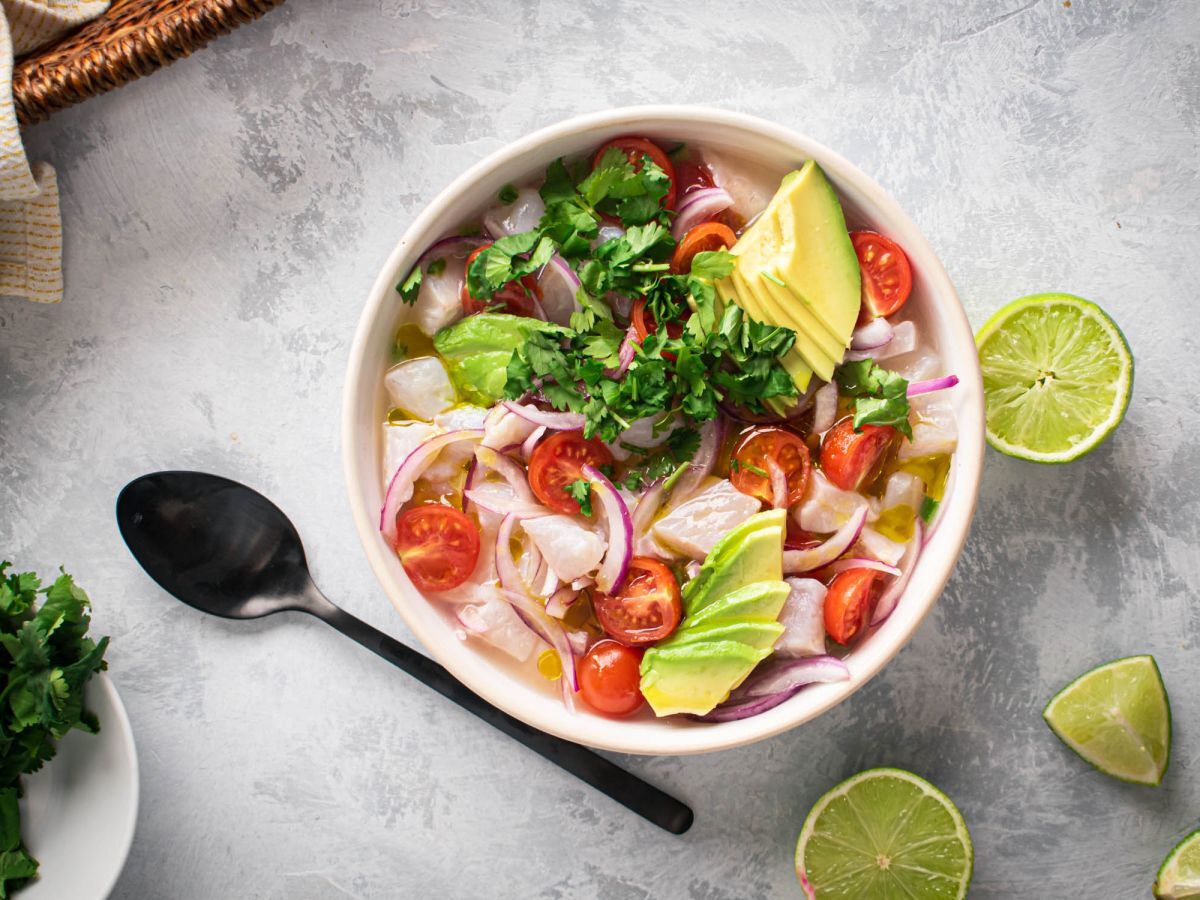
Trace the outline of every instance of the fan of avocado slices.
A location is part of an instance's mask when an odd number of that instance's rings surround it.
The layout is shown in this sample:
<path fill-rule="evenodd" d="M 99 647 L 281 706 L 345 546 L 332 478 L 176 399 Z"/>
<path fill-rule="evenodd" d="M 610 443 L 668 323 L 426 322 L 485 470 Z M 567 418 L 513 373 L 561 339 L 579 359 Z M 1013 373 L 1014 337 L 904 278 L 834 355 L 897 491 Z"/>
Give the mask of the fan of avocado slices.
<path fill-rule="evenodd" d="M 819 165 L 810 160 L 783 178 L 779 189 L 757 220 L 745 231 L 732 250 L 736 265 L 730 275 L 715 282 L 718 295 L 724 303 L 738 305 L 754 320 L 795 331 L 796 339 L 790 350 L 779 359 L 800 391 L 806 390 L 813 375 L 828 383 L 848 348 L 860 309 L 861 291 L 860 268 L 838 197 Z"/>
<path fill-rule="evenodd" d="M 658 717 L 682 712 L 701 716 L 713 710 L 767 657 L 784 629 L 777 620 L 790 589 L 782 578 L 782 555 L 787 510 L 778 509 L 756 514 L 723 536 L 709 553 L 697 575 L 683 588 L 684 624 L 668 638 L 647 650 L 641 664 L 641 692 Z"/>

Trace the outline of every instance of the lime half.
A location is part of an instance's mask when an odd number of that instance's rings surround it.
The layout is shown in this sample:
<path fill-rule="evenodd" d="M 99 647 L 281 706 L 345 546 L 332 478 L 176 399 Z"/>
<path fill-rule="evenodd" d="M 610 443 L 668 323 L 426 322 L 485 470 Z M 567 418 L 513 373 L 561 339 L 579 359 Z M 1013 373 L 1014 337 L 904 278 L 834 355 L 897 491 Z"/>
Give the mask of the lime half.
<path fill-rule="evenodd" d="M 876 768 L 859 773 L 827 792 L 810 811 L 799 837 L 796 855 L 797 874 L 820 900 L 879 898 L 946 900 L 966 897 L 973 869 L 973 849 L 967 826 L 953 802 L 932 784 L 909 772 L 892 768 Z"/>
<path fill-rule="evenodd" d="M 1154 896 L 1160 900 L 1185 900 L 1185 898 L 1200 898 L 1200 829 L 1188 835 L 1173 848 L 1160 867 L 1153 888 Z"/>
<path fill-rule="evenodd" d="M 1063 463 L 1082 457 L 1103 441 L 1122 421 L 1129 401 L 1133 378 L 1133 358 L 1125 338 L 1114 322 L 1095 304 L 1067 293 L 1034 294 L 1011 302 L 992 316 L 976 336 L 983 377 L 988 442 L 998 451 L 1025 460 L 1044 463 Z"/>
<path fill-rule="evenodd" d="M 1119 659 L 1093 669 L 1071 682 L 1052 699 L 1043 711 L 1043 718 L 1058 737 L 1081 757 L 1107 775 L 1137 784 L 1156 785 L 1160 783 L 1168 765 L 1171 739 L 1171 718 L 1166 690 L 1153 656 L 1143 655 Z"/>

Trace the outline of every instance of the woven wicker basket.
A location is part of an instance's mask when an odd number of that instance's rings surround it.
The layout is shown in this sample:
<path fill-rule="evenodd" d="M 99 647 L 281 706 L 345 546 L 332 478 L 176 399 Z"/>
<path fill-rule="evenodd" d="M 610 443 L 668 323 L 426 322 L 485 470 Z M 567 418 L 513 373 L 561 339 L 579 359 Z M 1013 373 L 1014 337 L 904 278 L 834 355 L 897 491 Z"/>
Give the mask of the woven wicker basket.
<path fill-rule="evenodd" d="M 186 56 L 242 24 L 258 18 L 284 0 L 113 0 L 108 11 L 62 38 L 14 62 L 13 89 L 18 121 L 25 125 L 42 121 L 54 112 L 137 79 Z"/>

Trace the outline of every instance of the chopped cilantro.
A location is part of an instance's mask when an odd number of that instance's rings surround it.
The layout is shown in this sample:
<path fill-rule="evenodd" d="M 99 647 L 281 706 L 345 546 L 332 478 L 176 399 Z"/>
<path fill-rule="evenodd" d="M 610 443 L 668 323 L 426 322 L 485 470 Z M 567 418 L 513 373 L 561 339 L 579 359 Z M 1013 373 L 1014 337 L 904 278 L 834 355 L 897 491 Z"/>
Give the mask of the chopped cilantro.
<path fill-rule="evenodd" d="M 404 280 L 397 284 L 395 290 L 400 294 L 402 302 L 410 306 L 414 304 L 418 295 L 423 276 L 422 271 L 419 266 L 415 266 L 409 274 Z"/>
<path fill-rule="evenodd" d="M 579 505 L 582 515 L 590 517 L 592 515 L 591 488 L 590 482 L 583 478 L 579 478 L 562 487 Z"/>
<path fill-rule="evenodd" d="M 655 451 L 639 464 L 631 467 L 623 485 L 630 491 L 635 491 L 646 485 L 663 478 L 674 479 L 694 456 L 700 445 L 700 433 L 695 429 L 684 426 L 675 428 L 661 447 Z"/>
<path fill-rule="evenodd" d="M 926 524 L 930 523 L 937 512 L 939 505 L 938 501 L 926 495 L 922 501 L 919 513 L 922 519 Z"/>
<path fill-rule="evenodd" d="M 427 272 L 430 276 L 435 277 L 440 276 L 446 270 L 446 261 L 443 257 L 432 261 L 427 268 Z"/>
<path fill-rule="evenodd" d="M 834 373 L 842 395 L 855 398 L 854 428 L 858 432 L 865 424 L 891 425 L 907 437 L 912 438 L 911 426 L 908 420 L 910 409 L 907 397 L 908 382 L 900 375 L 876 365 L 872 359 L 843 363 Z"/>
<path fill-rule="evenodd" d="M 518 192 L 514 184 L 508 183 L 501 188 L 498 194 L 498 198 L 501 203 L 510 204 L 514 202 L 518 196 Z"/>

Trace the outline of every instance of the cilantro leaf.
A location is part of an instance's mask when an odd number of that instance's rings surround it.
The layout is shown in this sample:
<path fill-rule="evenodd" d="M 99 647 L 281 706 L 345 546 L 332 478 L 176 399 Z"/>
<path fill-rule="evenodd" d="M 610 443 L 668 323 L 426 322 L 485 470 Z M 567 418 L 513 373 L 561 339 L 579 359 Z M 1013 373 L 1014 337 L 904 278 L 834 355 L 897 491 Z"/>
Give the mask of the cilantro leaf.
<path fill-rule="evenodd" d="M 498 201 L 504 204 L 512 204 L 518 198 L 518 192 L 513 184 L 507 182 L 500 190 L 498 194 Z"/>
<path fill-rule="evenodd" d="M 419 266 L 415 266 L 408 276 L 396 285 L 395 289 L 400 296 L 403 303 L 411 306 L 416 302 L 423 277 L 423 273 Z"/>
<path fill-rule="evenodd" d="M 930 523 L 936 514 L 940 503 L 927 495 L 923 497 L 919 513 L 922 519 L 926 524 Z"/>
<path fill-rule="evenodd" d="M 691 263 L 690 275 L 694 278 L 713 280 L 727 277 L 733 272 L 735 257 L 725 249 L 716 251 L 704 251 L 696 254 Z"/>
<path fill-rule="evenodd" d="M 842 395 L 855 398 L 854 429 L 859 432 L 865 424 L 891 425 L 911 440 L 912 436 L 911 426 L 908 419 L 910 407 L 907 397 L 908 382 L 899 374 L 880 367 L 871 359 L 844 363 L 835 372 L 835 379 Z"/>
<path fill-rule="evenodd" d="M 588 517 L 592 516 L 591 487 L 590 482 L 584 478 L 579 478 L 562 487 L 579 505 L 581 514 Z"/>

